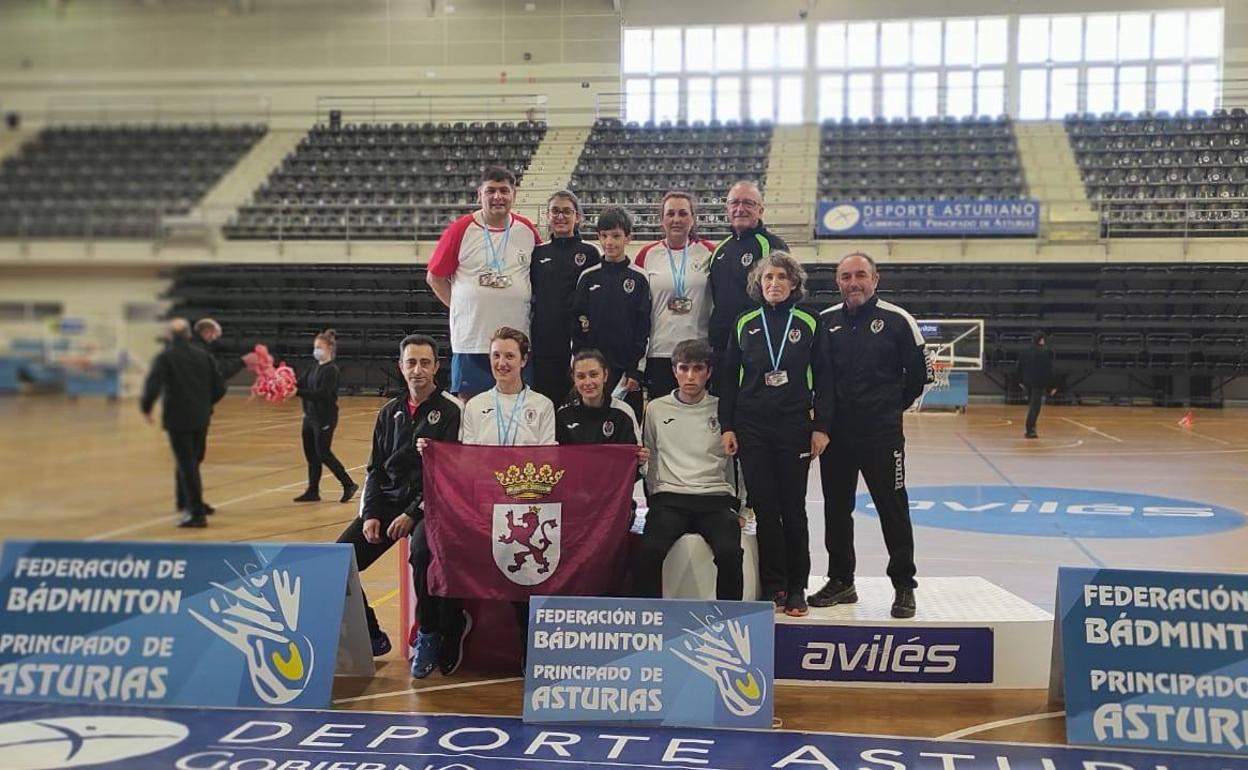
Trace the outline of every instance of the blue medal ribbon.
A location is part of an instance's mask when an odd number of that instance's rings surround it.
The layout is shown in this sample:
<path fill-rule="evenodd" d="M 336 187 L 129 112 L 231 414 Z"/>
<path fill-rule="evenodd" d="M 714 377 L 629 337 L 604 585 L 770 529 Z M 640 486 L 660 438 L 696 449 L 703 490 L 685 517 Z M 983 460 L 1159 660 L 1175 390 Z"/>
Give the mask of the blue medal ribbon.
<path fill-rule="evenodd" d="M 511 228 L 510 218 L 506 225 L 501 247 L 496 247 L 488 225 L 483 218 L 482 225 L 486 250 L 490 271 L 498 275 L 502 275 L 506 268 L 506 254 Z"/>
<path fill-rule="evenodd" d="M 686 296 L 686 278 L 689 246 L 687 241 L 682 251 L 682 258 L 679 271 L 676 268 L 673 251 L 664 240 L 664 244 L 669 260 L 669 265 L 672 273 L 675 293 L 677 298 L 684 299 Z"/>
<path fill-rule="evenodd" d="M 794 309 L 790 308 L 787 321 L 781 341 L 779 353 L 777 354 L 774 350 L 767 326 L 766 314 L 767 310 L 764 307 L 760 316 L 763 328 L 764 336 L 767 344 L 769 356 L 772 364 L 772 371 L 777 371 L 781 368 L 779 364 L 782 357 L 784 348 L 788 340 L 788 336 L 794 316 Z"/>
<path fill-rule="evenodd" d="M 495 414 L 499 445 L 504 446 L 514 445 L 515 435 L 518 431 L 518 412 L 525 400 L 527 393 L 527 387 L 522 389 L 518 395 L 508 418 L 504 421 L 502 414 L 501 402 L 497 386 L 493 389 L 496 405 Z"/>

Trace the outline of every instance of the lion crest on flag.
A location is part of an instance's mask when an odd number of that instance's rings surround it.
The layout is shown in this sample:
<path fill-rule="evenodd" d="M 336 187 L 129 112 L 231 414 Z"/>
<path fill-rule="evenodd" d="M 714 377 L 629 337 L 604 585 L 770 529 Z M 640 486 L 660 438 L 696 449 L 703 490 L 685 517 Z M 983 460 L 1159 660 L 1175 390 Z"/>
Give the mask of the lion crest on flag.
<path fill-rule="evenodd" d="M 493 474 L 508 496 L 526 503 L 522 505 L 503 503 L 494 505 L 492 520 L 492 548 L 495 564 L 508 579 L 519 585 L 530 586 L 542 583 L 557 569 L 561 553 L 560 542 L 561 504 L 533 502 L 550 495 L 565 472 L 546 464 L 539 467 L 527 462 L 523 468 L 514 465 Z"/>

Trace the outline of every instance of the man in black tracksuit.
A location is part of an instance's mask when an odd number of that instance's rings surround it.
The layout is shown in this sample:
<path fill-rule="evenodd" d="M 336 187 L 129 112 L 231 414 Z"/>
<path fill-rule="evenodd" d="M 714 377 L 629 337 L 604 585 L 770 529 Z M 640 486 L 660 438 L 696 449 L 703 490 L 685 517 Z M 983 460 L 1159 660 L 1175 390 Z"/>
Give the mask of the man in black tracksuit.
<path fill-rule="evenodd" d="M 748 275 L 755 262 L 768 256 L 771 251 L 787 251 L 787 245 L 782 239 L 767 230 L 761 219 L 764 209 L 761 192 L 753 182 L 743 181 L 733 185 L 728 192 L 727 208 L 732 234 L 717 245 L 711 258 L 708 282 L 708 289 L 713 305 L 709 323 L 709 340 L 717 358 L 714 367 L 717 372 L 721 371 L 720 364 L 729 341 L 732 326 L 740 314 L 757 306 L 756 302 L 748 296 L 746 285 Z M 717 391 L 718 377 L 712 381 L 712 393 Z"/>
<path fill-rule="evenodd" d="M 809 599 L 815 608 L 856 602 L 853 515 L 858 476 L 860 471 L 875 504 L 890 557 L 887 572 L 895 588 L 894 617 L 911 617 L 915 614 L 914 543 L 905 483 L 903 413 L 934 378 L 917 322 L 904 310 L 875 297 L 879 274 L 871 257 L 858 253 L 843 258 L 837 268 L 837 283 L 845 302 L 823 311 L 826 342 L 836 374 L 836 410 L 829 447 L 819 462 L 825 501 L 825 540 L 829 555 L 829 582 Z"/>
<path fill-rule="evenodd" d="M 399 364 L 409 392 L 384 404 L 377 415 L 359 517 L 351 521 L 336 542 L 354 545 L 358 570 L 364 571 L 401 538 L 412 534 L 411 561 L 421 629 L 441 631 L 444 626 L 455 632 L 463 624 L 457 604 L 429 596 L 426 577 L 429 553 L 423 532 L 423 463 L 415 442 L 421 437 L 441 441 L 458 441 L 461 409 L 458 400 L 447 395 L 434 381 L 438 365 L 438 343 L 424 335 L 410 335 L 401 342 Z M 374 655 L 384 655 L 392 646 L 365 597 L 366 617 Z"/>
<path fill-rule="evenodd" d="M 651 295 L 646 273 L 634 266 L 624 252 L 632 231 L 631 217 L 621 209 L 608 208 L 601 213 L 596 225 L 604 256 L 599 264 L 584 271 L 579 278 L 573 300 L 572 329 L 573 352 L 593 348 L 602 352 L 611 368 L 606 385 L 609 394 L 624 377 L 636 385 L 623 399 L 632 408 L 639 421 L 642 417 L 641 370 L 647 350 L 651 327 Z"/>
<path fill-rule="evenodd" d="M 1055 392 L 1050 388 L 1052 380 L 1052 360 L 1047 347 L 1046 335 L 1042 332 L 1036 332 L 1033 336 L 1033 346 L 1020 355 L 1017 370 L 1021 386 L 1026 389 L 1029 399 L 1029 405 L 1025 426 L 1025 438 L 1037 438 L 1036 425 L 1046 391 L 1051 395 Z"/>
<path fill-rule="evenodd" d="M 600 257 L 596 247 L 581 240 L 576 228 L 580 221 L 581 211 L 579 202 L 571 192 L 561 191 L 551 196 L 547 206 L 552 239 L 534 249 L 530 267 L 532 294 L 531 336 L 534 373 L 534 390 L 546 396 L 558 407 L 568 399 L 570 391 L 568 372 L 571 354 L 572 302 L 579 276 L 586 269 L 599 263 Z"/>
<path fill-rule="evenodd" d="M 140 403 L 141 411 L 149 422 L 153 421 L 151 413 L 156 400 L 163 396 L 162 425 L 168 434 L 176 465 L 176 490 L 183 516 L 178 527 L 206 527 L 205 509 L 199 465 L 205 451 L 207 431 L 213 407 L 225 394 L 224 382 L 212 358 L 191 344 L 191 327 L 185 319 L 174 319 L 170 325 L 171 340 L 169 346 L 155 357 L 145 382 Z"/>

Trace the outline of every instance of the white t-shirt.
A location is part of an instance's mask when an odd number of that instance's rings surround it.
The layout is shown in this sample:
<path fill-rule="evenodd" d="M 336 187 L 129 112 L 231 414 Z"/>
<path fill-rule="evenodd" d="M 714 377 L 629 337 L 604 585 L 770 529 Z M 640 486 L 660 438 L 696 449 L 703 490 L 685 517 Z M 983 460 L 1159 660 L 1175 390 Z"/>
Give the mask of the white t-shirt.
<path fill-rule="evenodd" d="M 426 268 L 432 276 L 451 279 L 450 326 L 451 348 L 454 353 L 489 353 L 491 335 L 501 326 L 509 326 L 528 334 L 531 301 L 530 264 L 533 250 L 542 240 L 530 220 L 512 213 L 510 228 L 490 229 L 488 236 L 479 211 L 456 219 L 442 234 Z M 481 275 L 497 272 L 509 279 L 509 285 L 499 288 L 481 285 Z"/>
<path fill-rule="evenodd" d="M 711 296 L 707 290 L 710 260 L 716 245 L 704 240 L 691 240 L 687 245 L 687 260 L 683 249 L 669 249 L 664 241 L 660 240 L 647 245 L 639 252 L 635 262 L 636 267 L 646 273 L 650 285 L 652 300 L 651 331 L 647 357 L 670 358 L 677 343 L 687 339 L 708 339 L 711 310 Z M 676 290 L 676 277 L 680 270 L 684 262 L 684 296 L 693 302 L 689 313 L 677 313 L 669 309 L 669 302 L 678 297 Z"/>
<path fill-rule="evenodd" d="M 462 444 L 491 446 L 514 445 L 556 445 L 556 421 L 554 405 L 548 398 L 526 386 L 523 390 L 516 394 L 499 393 L 496 387 L 479 394 L 468 401 L 462 411 L 460 440 Z"/>

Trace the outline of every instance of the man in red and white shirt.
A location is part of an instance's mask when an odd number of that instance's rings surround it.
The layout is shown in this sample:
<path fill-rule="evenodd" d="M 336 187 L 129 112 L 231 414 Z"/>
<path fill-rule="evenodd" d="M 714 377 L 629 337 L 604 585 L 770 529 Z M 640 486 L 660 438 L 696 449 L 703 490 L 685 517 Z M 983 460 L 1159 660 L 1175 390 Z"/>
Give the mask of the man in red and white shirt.
<path fill-rule="evenodd" d="M 542 241 L 531 221 L 511 212 L 516 190 L 516 179 L 512 171 L 499 167 L 490 167 L 484 170 L 478 193 L 481 209 L 454 221 L 442 234 L 427 267 L 427 280 L 437 298 L 449 308 L 452 361 L 449 391 L 465 399 L 491 388 L 494 382 L 489 363 L 490 339 L 496 329 L 506 326 L 528 332 L 531 299 L 530 266 L 532 251 Z M 525 368 L 526 381 L 532 373 Z"/>

